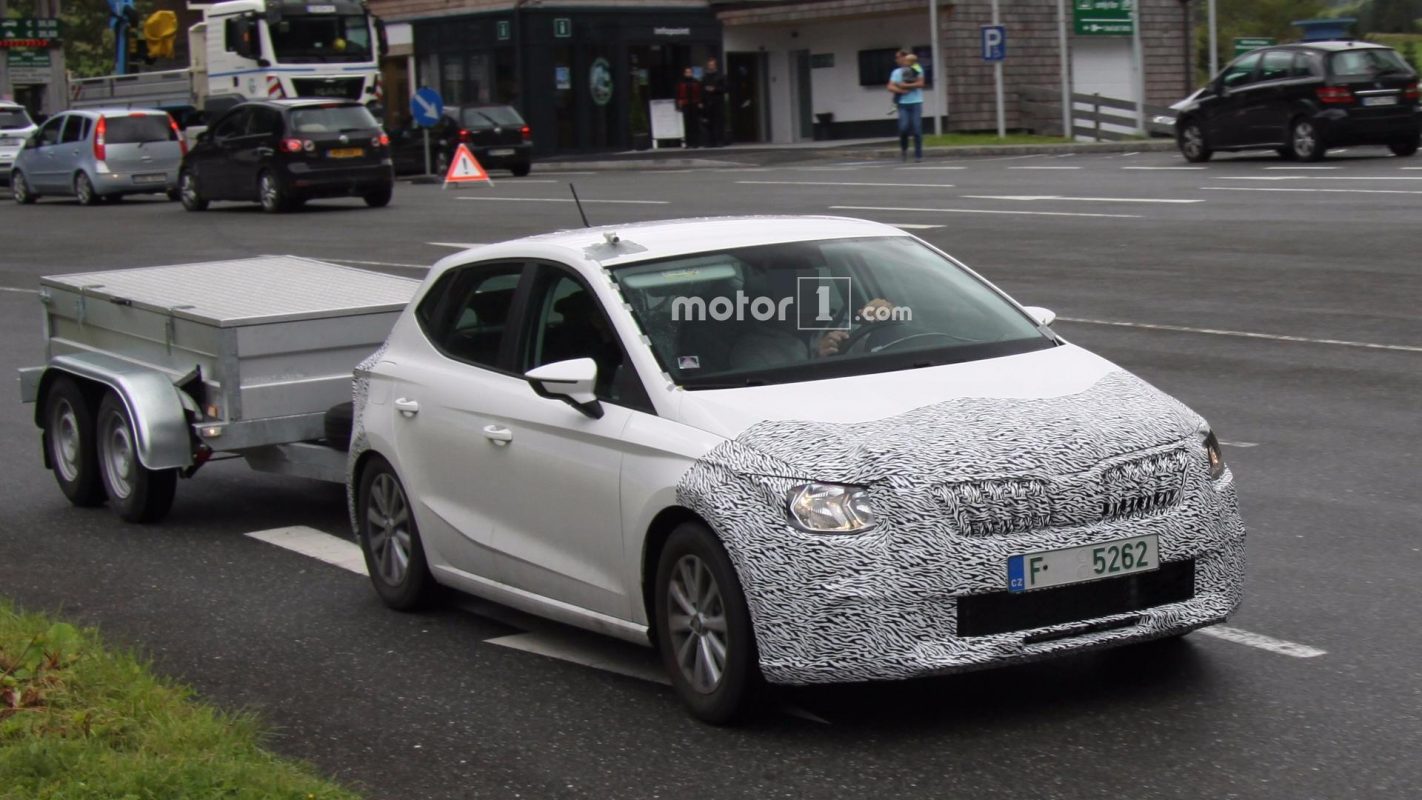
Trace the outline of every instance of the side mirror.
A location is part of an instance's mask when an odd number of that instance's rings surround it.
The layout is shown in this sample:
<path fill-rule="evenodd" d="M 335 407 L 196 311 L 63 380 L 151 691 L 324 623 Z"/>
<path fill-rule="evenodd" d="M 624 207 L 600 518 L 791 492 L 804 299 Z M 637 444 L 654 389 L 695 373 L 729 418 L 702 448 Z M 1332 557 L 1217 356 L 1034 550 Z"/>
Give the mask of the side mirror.
<path fill-rule="evenodd" d="M 592 419 L 603 417 L 603 410 L 594 392 L 597 376 L 597 364 L 593 359 L 585 357 L 547 364 L 526 372 L 524 376 L 536 394 L 541 397 L 561 399 Z"/>
<path fill-rule="evenodd" d="M 1047 308 L 1032 306 L 1027 306 L 1022 308 L 1041 326 L 1046 327 L 1050 326 L 1056 318 L 1055 312 Z"/>

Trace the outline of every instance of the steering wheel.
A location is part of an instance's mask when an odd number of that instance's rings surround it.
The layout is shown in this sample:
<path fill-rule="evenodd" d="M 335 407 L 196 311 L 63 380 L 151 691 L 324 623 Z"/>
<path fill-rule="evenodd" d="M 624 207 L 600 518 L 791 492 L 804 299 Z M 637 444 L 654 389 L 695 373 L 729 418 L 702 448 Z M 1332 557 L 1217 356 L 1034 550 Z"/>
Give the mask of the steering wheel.
<path fill-rule="evenodd" d="M 874 353 L 886 352 L 905 342 L 926 337 L 940 337 L 959 342 L 974 343 L 980 343 L 979 340 L 975 340 L 942 332 L 931 331 L 909 335 L 870 349 Z"/>
<path fill-rule="evenodd" d="M 858 329 L 851 332 L 841 344 L 837 354 L 847 354 L 858 345 L 862 343 L 872 334 L 883 331 L 896 326 L 903 326 L 909 324 L 909 320 L 897 319 L 892 319 L 868 323 L 863 323 Z"/>

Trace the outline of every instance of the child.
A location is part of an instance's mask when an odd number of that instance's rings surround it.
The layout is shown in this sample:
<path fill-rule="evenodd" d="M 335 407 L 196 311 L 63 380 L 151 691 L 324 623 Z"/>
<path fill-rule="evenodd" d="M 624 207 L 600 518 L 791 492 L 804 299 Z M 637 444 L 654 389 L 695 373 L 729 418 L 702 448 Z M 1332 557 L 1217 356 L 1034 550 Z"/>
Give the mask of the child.
<path fill-rule="evenodd" d="M 918 63 L 918 57 L 912 53 L 903 53 L 902 58 L 902 70 L 907 71 L 911 70 L 913 74 L 910 79 L 897 81 L 893 83 L 900 88 L 905 88 L 904 83 L 921 80 L 924 74 L 924 70 Z M 891 94 L 893 108 L 888 114 L 897 115 L 901 97 L 899 94 Z M 907 78 L 906 73 L 900 73 L 900 78 Z"/>

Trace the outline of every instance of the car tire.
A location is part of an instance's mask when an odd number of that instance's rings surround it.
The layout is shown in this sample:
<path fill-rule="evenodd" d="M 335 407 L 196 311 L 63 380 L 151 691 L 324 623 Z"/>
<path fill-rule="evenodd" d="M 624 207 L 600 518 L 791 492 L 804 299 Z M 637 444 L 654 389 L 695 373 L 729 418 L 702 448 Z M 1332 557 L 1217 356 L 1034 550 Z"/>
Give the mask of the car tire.
<path fill-rule="evenodd" d="M 449 151 L 441 150 L 435 154 L 434 163 L 434 175 L 443 176 L 447 175 L 451 159 Z"/>
<path fill-rule="evenodd" d="M 32 190 L 22 173 L 17 170 L 11 174 L 10 180 L 12 197 L 17 204 L 24 205 L 34 204 L 40 196 Z"/>
<path fill-rule="evenodd" d="M 1177 136 L 1177 144 L 1183 156 L 1191 163 L 1201 163 L 1209 161 L 1213 154 L 1202 128 L 1193 120 L 1187 120 L 1180 130 Z"/>
<path fill-rule="evenodd" d="M 385 188 L 368 193 L 363 196 L 364 201 L 369 207 L 376 208 L 381 208 L 386 206 L 390 203 L 393 196 L 393 187 L 383 187 Z"/>
<path fill-rule="evenodd" d="M 173 202 L 179 202 L 181 199 L 181 193 L 178 187 L 167 189 L 165 195 L 168 201 Z"/>
<path fill-rule="evenodd" d="M 143 465 L 138 456 L 134 426 L 126 406 L 114 392 L 107 392 L 100 404 L 95 426 L 99 470 L 111 508 L 123 521 L 133 523 L 154 523 L 165 517 L 171 509 L 175 497 L 178 469 L 151 470 Z"/>
<path fill-rule="evenodd" d="M 258 198 L 262 209 L 268 213 L 284 213 L 290 209 L 291 203 L 287 193 L 278 177 L 269 170 L 265 170 L 258 176 Z"/>
<path fill-rule="evenodd" d="M 390 464 L 375 454 L 361 474 L 356 505 L 358 536 L 372 584 L 384 604 L 398 611 L 413 611 L 427 606 L 435 597 L 437 587 L 428 567 L 417 525 L 407 494 Z"/>
<path fill-rule="evenodd" d="M 1294 120 L 1289 126 L 1287 148 L 1292 155 L 1294 159 L 1304 162 L 1314 162 L 1321 161 L 1324 157 L 1327 149 L 1315 125 L 1311 120 L 1301 117 Z"/>
<path fill-rule="evenodd" d="M 1410 157 L 1416 154 L 1419 149 L 1419 140 L 1410 140 L 1391 143 L 1387 146 L 1396 157 Z"/>
<path fill-rule="evenodd" d="M 678 695 L 694 716 L 711 724 L 727 724 L 743 718 L 751 711 L 763 687 L 751 620 L 737 574 L 717 536 L 702 523 L 684 522 L 673 531 L 660 554 L 654 583 L 655 633 L 664 666 Z"/>
<path fill-rule="evenodd" d="M 74 194 L 80 205 L 87 206 L 95 205 L 102 199 L 95 189 L 91 180 L 86 173 L 81 171 L 74 177 Z"/>
<path fill-rule="evenodd" d="M 179 199 L 186 211 L 193 212 L 205 211 L 209 205 L 209 201 L 201 195 L 199 182 L 194 172 L 185 169 L 180 175 L 178 189 Z"/>
<path fill-rule="evenodd" d="M 529 175 L 531 171 L 531 163 L 523 162 L 514 165 L 511 169 L 513 176 L 518 177 L 525 177 Z"/>
<path fill-rule="evenodd" d="M 50 466 L 63 493 L 75 507 L 92 507 L 102 504 L 106 497 L 99 471 L 95 439 L 95 417 L 86 397 L 74 379 L 60 375 L 50 386 L 45 398 L 44 423 L 42 439 Z"/>

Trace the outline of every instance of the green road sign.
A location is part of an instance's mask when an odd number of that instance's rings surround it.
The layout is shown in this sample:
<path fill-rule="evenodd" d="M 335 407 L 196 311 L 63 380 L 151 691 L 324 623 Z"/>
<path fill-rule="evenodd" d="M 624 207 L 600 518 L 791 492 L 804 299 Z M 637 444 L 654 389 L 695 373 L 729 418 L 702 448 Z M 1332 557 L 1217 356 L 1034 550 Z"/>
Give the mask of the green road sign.
<path fill-rule="evenodd" d="M 1233 39 L 1234 45 L 1234 58 L 1253 50 L 1277 44 L 1277 39 L 1269 37 L 1238 37 Z"/>
<path fill-rule="evenodd" d="M 554 34 L 555 38 L 572 38 L 572 27 L 570 18 L 554 18 Z"/>
<path fill-rule="evenodd" d="M 7 54 L 7 63 L 10 68 L 41 68 L 48 69 L 51 65 L 50 53 L 46 50 L 10 50 Z"/>
<path fill-rule="evenodd" d="M 1073 0 L 1073 19 L 1075 34 L 1080 35 L 1133 35 L 1132 13 L 1133 0 Z"/>
<path fill-rule="evenodd" d="M 0 40 L 57 40 L 61 38 L 61 28 L 59 19 L 47 19 L 21 18 L 0 20 Z"/>

